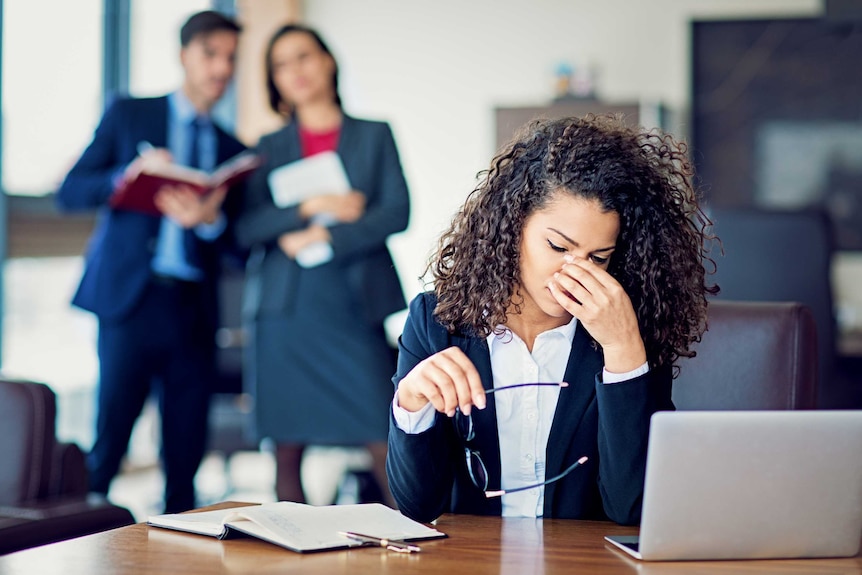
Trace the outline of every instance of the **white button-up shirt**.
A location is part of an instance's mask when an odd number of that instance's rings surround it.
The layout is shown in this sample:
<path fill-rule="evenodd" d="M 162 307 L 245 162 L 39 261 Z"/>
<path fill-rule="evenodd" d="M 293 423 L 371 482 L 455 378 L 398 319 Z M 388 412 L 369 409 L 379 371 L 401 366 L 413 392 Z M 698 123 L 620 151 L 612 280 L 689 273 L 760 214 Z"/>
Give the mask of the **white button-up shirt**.
<path fill-rule="evenodd" d="M 545 479 L 546 449 L 561 388 L 536 386 L 506 390 L 494 395 L 498 431 L 501 450 L 501 486 L 504 490 L 541 482 Z M 564 376 L 576 327 L 576 319 L 568 324 L 539 334 L 534 343 L 532 353 L 518 336 L 508 330 L 502 335 L 491 334 L 487 337 L 495 388 L 527 382 L 562 382 Z M 502 496 L 502 515 L 507 516 L 543 516 L 544 486 Z"/>

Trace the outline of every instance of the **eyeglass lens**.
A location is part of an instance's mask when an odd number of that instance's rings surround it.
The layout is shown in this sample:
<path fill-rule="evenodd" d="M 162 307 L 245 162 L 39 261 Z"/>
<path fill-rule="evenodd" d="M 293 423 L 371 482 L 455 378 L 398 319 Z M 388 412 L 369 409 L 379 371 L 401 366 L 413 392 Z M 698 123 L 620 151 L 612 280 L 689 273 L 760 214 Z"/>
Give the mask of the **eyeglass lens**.
<path fill-rule="evenodd" d="M 488 478 L 485 466 L 478 452 L 472 450 L 468 447 L 464 447 L 467 464 L 467 468 L 471 479 L 474 485 L 483 491 L 487 490 L 488 486 Z"/>
<path fill-rule="evenodd" d="M 488 483 L 488 479 L 486 469 L 484 463 L 478 453 L 465 445 L 464 450 L 467 469 L 471 479 L 475 486 L 483 491 L 487 489 Z M 460 410 L 456 410 L 454 423 L 458 434 L 462 441 L 466 443 L 471 441 L 475 438 L 475 433 L 471 416 L 465 416 Z"/>

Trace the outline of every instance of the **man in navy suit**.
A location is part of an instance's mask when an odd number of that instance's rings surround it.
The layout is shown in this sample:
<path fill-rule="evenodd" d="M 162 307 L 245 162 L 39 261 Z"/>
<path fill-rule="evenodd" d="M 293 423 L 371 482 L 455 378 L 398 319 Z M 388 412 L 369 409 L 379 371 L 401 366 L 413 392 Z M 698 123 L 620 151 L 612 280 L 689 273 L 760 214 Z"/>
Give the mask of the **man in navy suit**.
<path fill-rule="evenodd" d="M 163 186 L 155 197 L 161 216 L 109 208 L 108 200 L 118 186 L 151 163 L 174 162 L 207 170 L 242 151 L 245 147 L 214 123 L 209 113 L 225 91 L 233 75 L 240 27 L 232 20 L 214 11 L 194 14 L 182 27 L 180 59 L 185 73 L 182 88 L 164 97 L 140 99 L 126 98 L 115 101 L 105 112 L 92 141 L 59 188 L 57 201 L 63 211 L 99 209 L 98 223 L 87 250 L 85 272 L 72 304 L 97 314 L 99 322 L 98 350 L 100 365 L 96 438 L 88 459 L 90 491 L 106 495 L 128 447 L 131 431 L 152 388 L 157 395 L 162 421 L 161 457 L 165 476 L 165 512 L 179 512 L 195 507 L 194 477 L 205 450 L 210 381 L 214 374 L 219 252 L 230 242 L 232 224 L 242 193 L 221 188 L 201 198 L 185 186 Z"/>

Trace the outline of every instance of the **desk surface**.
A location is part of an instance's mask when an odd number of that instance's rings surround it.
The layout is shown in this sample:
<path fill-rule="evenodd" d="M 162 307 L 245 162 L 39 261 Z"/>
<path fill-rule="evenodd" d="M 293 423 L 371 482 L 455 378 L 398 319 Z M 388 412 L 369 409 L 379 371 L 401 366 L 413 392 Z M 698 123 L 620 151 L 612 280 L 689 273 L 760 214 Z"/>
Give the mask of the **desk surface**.
<path fill-rule="evenodd" d="M 713 562 L 644 563 L 629 559 L 603 543 L 605 534 L 634 534 L 638 529 L 601 522 L 558 520 L 508 519 L 446 514 L 437 521 L 437 528 L 450 536 L 446 539 L 422 542 L 422 553 L 404 555 L 375 548 L 366 548 L 301 555 L 254 539 L 217 540 L 209 537 L 165 530 L 138 524 L 0 557 L 0 575 L 36 574 L 77 575 L 174 573 L 193 574 L 227 573 L 282 574 L 296 573 L 311 574 L 431 574 L 506 575 L 571 573 L 622 574 L 774 574 L 789 573 L 862 574 L 862 555 L 853 558 L 837 559 Z"/>

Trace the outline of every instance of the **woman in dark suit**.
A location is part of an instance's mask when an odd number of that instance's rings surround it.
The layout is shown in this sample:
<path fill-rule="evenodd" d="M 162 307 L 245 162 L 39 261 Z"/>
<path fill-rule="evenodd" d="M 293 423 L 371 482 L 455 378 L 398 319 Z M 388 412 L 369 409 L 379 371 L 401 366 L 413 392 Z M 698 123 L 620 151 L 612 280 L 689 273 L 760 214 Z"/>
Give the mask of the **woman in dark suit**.
<path fill-rule="evenodd" d="M 718 291 L 706 285 L 703 259 L 706 219 L 697 204 L 684 147 L 665 136 L 629 129 L 613 117 L 549 120 L 534 122 L 500 153 L 443 236 L 429 266 L 434 282 L 434 291 L 419 295 L 412 303 L 400 344 L 389 440 L 389 484 L 403 514 L 427 522 L 444 512 L 614 520 L 621 523 L 638 523 L 640 516 L 650 415 L 671 408 L 672 365 L 705 330 L 706 294 Z"/>
<path fill-rule="evenodd" d="M 338 67 L 331 52 L 316 31 L 300 25 L 287 25 L 278 30 L 270 41 L 266 55 L 267 83 L 271 107 L 287 119 L 286 127 L 261 138 L 258 149 L 265 163 L 250 180 L 243 214 L 237 224 L 238 241 L 251 249 L 245 304 L 251 338 L 246 379 L 255 398 L 257 433 L 277 443 L 277 495 L 280 500 L 305 501 L 300 480 L 300 466 L 304 447 L 309 444 L 366 445 L 372 455 L 375 475 L 391 505 L 385 474 L 387 411 L 392 391 L 387 383 L 394 370 L 394 354 L 386 339 L 383 324 L 385 317 L 406 307 L 402 289 L 386 243 L 388 237 L 407 228 L 409 213 L 408 191 L 393 136 L 387 123 L 352 118 L 343 112 L 337 86 Z M 290 207 L 275 207 L 267 178 L 275 168 L 327 150 L 339 153 L 352 189 L 351 193 L 317 196 Z"/>

